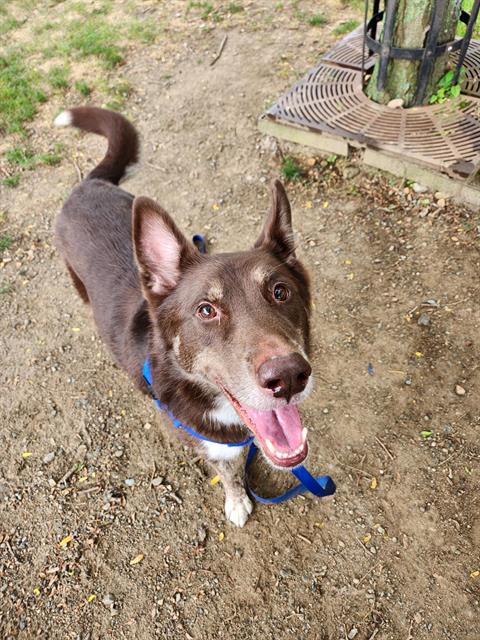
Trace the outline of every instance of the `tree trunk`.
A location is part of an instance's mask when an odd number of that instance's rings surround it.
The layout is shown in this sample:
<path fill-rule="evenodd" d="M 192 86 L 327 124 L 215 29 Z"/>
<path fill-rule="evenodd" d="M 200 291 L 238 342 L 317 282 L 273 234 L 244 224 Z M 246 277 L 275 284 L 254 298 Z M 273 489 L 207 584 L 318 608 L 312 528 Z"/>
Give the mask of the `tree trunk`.
<path fill-rule="evenodd" d="M 399 98 L 403 99 L 405 107 L 413 106 L 419 77 L 420 61 L 392 59 L 388 65 L 384 90 L 378 90 L 377 81 L 379 61 L 375 65 L 373 73 L 366 90 L 367 95 L 373 100 L 386 105 L 390 100 Z M 426 37 L 432 16 L 432 10 L 436 0 L 399 0 L 396 11 L 392 41 L 392 46 L 406 48 L 421 48 L 425 46 Z M 461 0 L 448 0 L 438 39 L 438 45 L 454 39 L 460 12 Z M 429 99 L 436 91 L 438 81 L 446 72 L 448 60 L 448 53 L 438 57 L 432 66 L 430 76 L 428 80 L 423 103 L 428 103 Z"/>

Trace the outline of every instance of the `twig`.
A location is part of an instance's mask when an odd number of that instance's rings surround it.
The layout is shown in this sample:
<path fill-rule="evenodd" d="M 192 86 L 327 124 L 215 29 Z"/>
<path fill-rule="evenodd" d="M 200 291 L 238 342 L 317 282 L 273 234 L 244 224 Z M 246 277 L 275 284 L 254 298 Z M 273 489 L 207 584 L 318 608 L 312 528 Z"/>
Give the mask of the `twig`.
<path fill-rule="evenodd" d="M 354 471 L 361 474 L 366 477 L 370 479 L 374 477 L 373 475 L 360 469 L 347 464 L 340 461 L 334 453 L 334 456 L 338 464 Z"/>
<path fill-rule="evenodd" d="M 65 483 L 65 485 L 67 481 L 77 470 L 79 462 L 75 462 L 69 469 L 65 474 L 57 483 L 59 485 L 63 483 Z"/>
<path fill-rule="evenodd" d="M 312 541 L 310 539 L 303 535 L 299 533 L 298 532 L 297 537 L 300 539 L 309 544 L 312 544 Z"/>
<path fill-rule="evenodd" d="M 225 47 L 228 37 L 228 35 L 225 35 L 221 42 L 220 46 L 216 55 L 210 63 L 210 66 L 214 66 L 221 56 Z"/>
<path fill-rule="evenodd" d="M 379 630 L 379 628 L 376 628 L 373 632 L 368 640 L 373 640 L 377 634 Z"/>
<path fill-rule="evenodd" d="M 464 448 L 463 446 L 459 451 L 455 452 L 454 452 L 448 457 L 437 465 L 438 467 L 443 465 L 449 461 L 454 457 L 456 457 L 460 455 L 463 452 Z"/>
<path fill-rule="evenodd" d="M 148 166 L 157 170 L 163 173 L 165 172 L 165 169 L 162 168 L 153 164 L 152 163 L 147 161 L 146 163 L 147 165 Z"/>
<path fill-rule="evenodd" d="M 375 435 L 375 439 L 380 445 L 387 454 L 391 460 L 394 460 L 394 456 L 392 454 L 379 438 L 376 436 Z"/>
<path fill-rule="evenodd" d="M 21 563 L 16 556 L 11 547 L 10 543 L 8 539 L 6 539 L 5 542 L 6 546 L 13 558 L 17 564 L 21 564 Z"/>
<path fill-rule="evenodd" d="M 355 586 L 358 588 L 358 587 L 366 578 L 371 573 L 382 563 L 378 562 L 369 569 L 359 581 Z"/>
<path fill-rule="evenodd" d="M 82 182 L 83 178 L 83 175 L 81 170 L 79 166 L 74 158 L 71 159 L 71 160 L 76 170 L 77 174 L 78 181 L 79 183 Z"/>

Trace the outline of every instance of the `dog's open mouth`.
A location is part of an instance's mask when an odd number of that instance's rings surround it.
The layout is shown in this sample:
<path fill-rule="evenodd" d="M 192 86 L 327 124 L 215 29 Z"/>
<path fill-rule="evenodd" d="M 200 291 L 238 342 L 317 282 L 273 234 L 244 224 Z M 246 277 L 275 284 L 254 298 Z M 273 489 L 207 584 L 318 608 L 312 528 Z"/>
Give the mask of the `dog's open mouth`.
<path fill-rule="evenodd" d="M 222 386 L 223 391 L 245 424 L 256 437 L 264 453 L 275 465 L 288 468 L 298 465 L 305 459 L 308 453 L 307 430 L 302 425 L 297 406 L 290 405 L 277 409 L 266 411 L 257 410 L 242 404 L 226 389 Z"/>

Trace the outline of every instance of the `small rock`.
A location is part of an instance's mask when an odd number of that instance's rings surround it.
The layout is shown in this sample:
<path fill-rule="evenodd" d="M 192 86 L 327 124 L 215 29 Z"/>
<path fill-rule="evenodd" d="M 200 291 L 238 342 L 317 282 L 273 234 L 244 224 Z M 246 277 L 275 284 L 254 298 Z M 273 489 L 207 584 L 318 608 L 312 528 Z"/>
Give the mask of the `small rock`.
<path fill-rule="evenodd" d="M 444 200 L 443 198 L 436 201 L 438 202 L 436 203 L 439 208 L 444 208 L 446 204 L 445 198 Z"/>
<path fill-rule="evenodd" d="M 387 107 L 394 109 L 402 108 L 404 103 L 404 100 L 400 98 L 390 100 L 387 104 Z"/>
<path fill-rule="evenodd" d="M 434 195 L 435 200 L 445 200 L 449 198 L 450 197 L 449 194 L 443 192 L 437 191 Z"/>
<path fill-rule="evenodd" d="M 197 531 L 197 533 L 198 541 L 201 543 L 205 542 L 207 535 L 207 530 L 203 527 L 199 527 Z"/>
<path fill-rule="evenodd" d="M 352 640 L 356 637 L 358 633 L 358 629 L 355 627 L 353 627 L 348 634 L 348 640 Z"/>
<path fill-rule="evenodd" d="M 151 480 L 151 484 L 153 487 L 157 487 L 161 485 L 163 483 L 164 479 L 163 477 L 159 476 L 156 477 Z"/>
<path fill-rule="evenodd" d="M 372 554 L 375 555 L 376 555 L 377 552 L 376 547 L 372 546 L 369 549 Z"/>
<path fill-rule="evenodd" d="M 422 620 L 422 617 L 420 613 L 418 612 L 414 614 L 414 619 L 416 623 L 417 624 L 421 624 Z"/>
<path fill-rule="evenodd" d="M 103 597 L 102 602 L 106 607 L 112 607 L 115 605 L 115 601 L 113 595 L 109 593 L 108 593 Z"/>
<path fill-rule="evenodd" d="M 412 381 L 411 378 L 407 377 L 404 382 L 405 385 L 410 386 L 412 385 Z"/>
<path fill-rule="evenodd" d="M 430 324 L 430 316 L 426 313 L 422 313 L 419 317 L 417 321 L 417 324 L 421 326 L 429 326 Z"/>
<path fill-rule="evenodd" d="M 460 385 L 457 384 L 455 387 L 455 393 L 459 396 L 464 396 L 466 393 L 465 389 Z"/>
<path fill-rule="evenodd" d="M 427 191 L 428 191 L 428 187 L 419 183 L 415 182 L 412 184 L 412 188 L 415 193 L 423 193 Z"/>
<path fill-rule="evenodd" d="M 123 451 L 122 449 L 117 449 L 113 454 L 116 458 L 120 458 L 122 457 L 124 452 Z"/>
<path fill-rule="evenodd" d="M 348 179 L 352 179 L 357 176 L 360 172 L 360 169 L 357 167 L 348 167 L 344 170 L 343 175 L 344 173 L 344 178 Z"/>
<path fill-rule="evenodd" d="M 323 411 L 324 414 L 328 414 L 329 413 L 329 409 L 328 408 L 324 408 Z"/>
<path fill-rule="evenodd" d="M 135 479 L 131 478 L 127 478 L 125 481 L 125 485 L 129 487 L 133 487 L 135 484 Z"/>
<path fill-rule="evenodd" d="M 43 457 L 43 462 L 44 464 L 48 464 L 52 462 L 54 460 L 55 456 L 56 455 L 54 451 L 52 451 L 48 453 Z"/>

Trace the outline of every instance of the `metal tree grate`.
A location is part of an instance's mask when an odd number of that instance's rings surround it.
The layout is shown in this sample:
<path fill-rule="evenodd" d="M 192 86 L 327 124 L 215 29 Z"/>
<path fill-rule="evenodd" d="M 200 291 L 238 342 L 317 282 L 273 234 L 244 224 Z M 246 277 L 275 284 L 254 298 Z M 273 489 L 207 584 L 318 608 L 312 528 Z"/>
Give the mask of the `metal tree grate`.
<path fill-rule="evenodd" d="M 480 42 L 471 41 L 464 64 L 466 72 L 460 97 L 437 105 L 413 107 L 408 109 L 394 109 L 373 102 L 363 93 L 361 72 L 363 35 L 361 27 L 348 35 L 323 57 L 322 61 L 291 89 L 267 112 L 266 116 L 278 121 L 336 135 L 372 148 L 384 150 L 413 160 L 442 171 L 453 177 L 467 177 L 476 169 L 480 156 Z M 374 64 L 374 56 L 366 57 L 368 67 Z M 451 54 L 453 64 L 458 53 Z"/>

